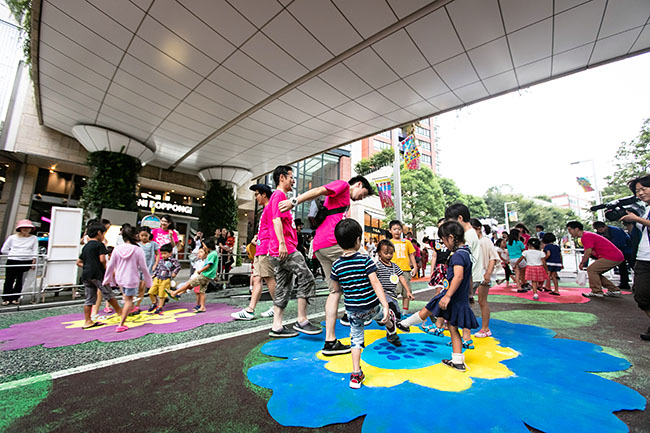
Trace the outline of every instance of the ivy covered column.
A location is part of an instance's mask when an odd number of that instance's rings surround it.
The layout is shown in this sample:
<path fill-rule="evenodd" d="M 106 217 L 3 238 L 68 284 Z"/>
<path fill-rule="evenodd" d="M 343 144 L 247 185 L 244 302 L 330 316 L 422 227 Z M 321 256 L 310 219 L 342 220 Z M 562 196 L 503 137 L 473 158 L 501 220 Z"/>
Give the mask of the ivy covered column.
<path fill-rule="evenodd" d="M 124 135 L 100 127 L 88 125 L 78 125 L 73 128 L 72 132 L 75 137 L 89 152 L 87 160 L 91 172 L 81 198 L 81 204 L 87 214 L 100 216 L 104 208 L 128 211 L 137 211 L 137 193 L 138 177 L 143 165 L 153 158 L 154 152 L 150 148 L 139 142 Z"/>
<path fill-rule="evenodd" d="M 244 168 L 232 167 L 223 167 L 219 166 L 204 169 L 199 172 L 199 177 L 209 186 L 205 197 L 203 200 L 203 205 L 199 219 L 199 227 L 205 234 L 212 235 L 216 229 L 224 228 L 235 231 L 237 227 L 238 219 L 238 208 L 236 194 L 236 188 L 242 185 L 252 177 L 252 173 Z"/>

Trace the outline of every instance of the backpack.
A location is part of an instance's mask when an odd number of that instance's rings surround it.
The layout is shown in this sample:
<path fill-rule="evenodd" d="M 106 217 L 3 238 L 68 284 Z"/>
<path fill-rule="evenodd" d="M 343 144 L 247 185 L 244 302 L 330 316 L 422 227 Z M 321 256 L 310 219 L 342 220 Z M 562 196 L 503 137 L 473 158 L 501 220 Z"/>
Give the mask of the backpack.
<path fill-rule="evenodd" d="M 309 219 L 311 228 L 315 230 L 323 223 L 328 216 L 340 213 L 344 213 L 348 210 L 348 206 L 344 206 L 336 208 L 330 209 L 326 208 L 324 204 L 325 200 L 325 197 L 321 196 L 311 202 L 308 218 Z"/>

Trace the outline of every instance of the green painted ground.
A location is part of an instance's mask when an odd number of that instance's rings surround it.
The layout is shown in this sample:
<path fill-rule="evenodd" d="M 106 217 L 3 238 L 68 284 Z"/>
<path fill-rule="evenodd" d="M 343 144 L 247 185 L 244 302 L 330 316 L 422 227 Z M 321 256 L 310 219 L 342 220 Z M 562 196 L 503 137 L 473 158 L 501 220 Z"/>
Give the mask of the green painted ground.
<path fill-rule="evenodd" d="M 492 313 L 491 318 L 510 322 L 537 326 L 554 329 L 585 327 L 593 326 L 598 322 L 598 318 L 595 314 L 580 312 L 559 311 L 543 310 L 511 310 Z"/>

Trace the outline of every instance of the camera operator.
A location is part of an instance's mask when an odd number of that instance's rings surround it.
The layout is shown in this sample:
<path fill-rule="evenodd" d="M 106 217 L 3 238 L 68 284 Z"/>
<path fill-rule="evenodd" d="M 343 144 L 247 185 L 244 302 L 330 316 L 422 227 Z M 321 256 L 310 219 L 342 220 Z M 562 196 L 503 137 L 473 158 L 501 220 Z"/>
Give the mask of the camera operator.
<path fill-rule="evenodd" d="M 631 212 L 620 218 L 621 221 L 628 222 L 634 222 L 638 228 L 642 233 L 636 256 L 634 284 L 633 284 L 634 298 L 640 308 L 650 317 L 650 211 L 646 210 L 644 216 L 639 216 Z M 628 184 L 630 189 L 636 196 L 639 199 L 650 206 L 650 175 L 632 179 Z M 643 340 L 650 341 L 650 326 L 644 334 L 639 335 Z"/>
<path fill-rule="evenodd" d="M 629 244 L 630 238 L 628 234 L 622 229 L 618 227 L 606 224 L 600 221 L 596 221 L 592 225 L 595 231 L 599 234 L 612 242 L 624 255 L 624 259 L 622 263 L 617 266 L 620 277 L 619 289 L 621 290 L 630 291 L 628 264 L 633 262 L 632 249 Z"/>
<path fill-rule="evenodd" d="M 593 257 L 596 260 L 587 267 L 588 278 L 591 292 L 581 294 L 585 297 L 594 297 L 613 296 L 620 295 L 620 290 L 608 279 L 603 274 L 621 263 L 624 259 L 623 255 L 615 245 L 607 239 L 600 235 L 592 232 L 584 231 L 582 223 L 575 221 L 570 221 L 566 226 L 570 235 L 576 238 L 580 238 L 584 249 L 584 253 L 578 269 L 583 270 L 589 259 Z M 607 293 L 603 294 L 603 286 L 607 289 Z"/>

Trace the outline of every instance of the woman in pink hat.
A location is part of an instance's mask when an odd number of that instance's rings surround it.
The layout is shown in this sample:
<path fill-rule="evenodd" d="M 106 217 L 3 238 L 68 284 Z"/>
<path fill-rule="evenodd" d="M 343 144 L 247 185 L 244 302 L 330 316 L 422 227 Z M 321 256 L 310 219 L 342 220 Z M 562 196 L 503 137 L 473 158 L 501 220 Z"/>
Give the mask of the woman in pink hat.
<path fill-rule="evenodd" d="M 9 303 L 18 305 L 22 289 L 24 273 L 30 269 L 36 262 L 36 258 L 38 254 L 38 238 L 31 233 L 35 227 L 30 220 L 19 220 L 16 227 L 17 234 L 9 236 L 2 246 L 1 253 L 8 256 L 5 280 L 3 292 L 3 300 L 2 305 L 6 307 Z"/>

